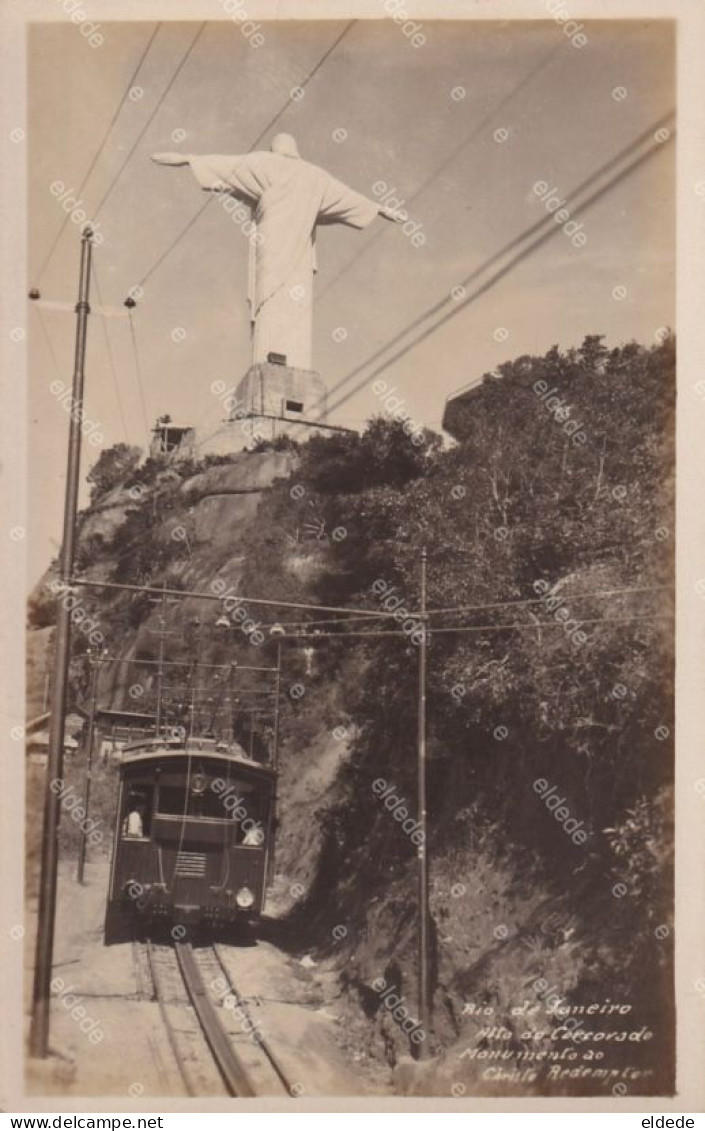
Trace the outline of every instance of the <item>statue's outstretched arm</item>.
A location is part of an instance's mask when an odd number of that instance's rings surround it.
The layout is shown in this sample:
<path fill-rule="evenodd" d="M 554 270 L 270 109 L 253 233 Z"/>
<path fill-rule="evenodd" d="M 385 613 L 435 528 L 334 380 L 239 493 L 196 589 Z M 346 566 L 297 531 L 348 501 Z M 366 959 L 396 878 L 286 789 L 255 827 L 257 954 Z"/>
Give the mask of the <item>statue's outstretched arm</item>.
<path fill-rule="evenodd" d="M 389 221 L 397 223 L 405 223 L 409 218 L 408 213 L 401 209 L 383 206 L 378 209 L 379 216 Z"/>
<path fill-rule="evenodd" d="M 246 176 L 251 163 L 259 155 L 231 155 L 207 154 L 201 155 L 174 153 L 160 153 L 152 155 L 152 160 L 161 165 L 177 167 L 188 165 L 203 191 L 228 194 L 236 197 L 252 207 L 256 205 L 259 195 L 256 190 L 256 182 Z M 241 172 L 245 173 L 245 178 L 241 177 Z"/>
<path fill-rule="evenodd" d="M 334 223 L 342 223 L 355 228 L 362 229 L 368 226 L 378 216 L 395 223 L 403 223 L 408 219 L 408 215 L 400 210 L 388 207 L 359 193 L 320 169 L 320 175 L 323 180 L 322 199 L 318 214 L 318 222 L 323 224 Z"/>
<path fill-rule="evenodd" d="M 188 165 L 190 163 L 190 159 L 188 155 L 177 153 L 160 153 L 151 155 L 151 159 L 156 163 L 161 165 L 177 167 Z"/>

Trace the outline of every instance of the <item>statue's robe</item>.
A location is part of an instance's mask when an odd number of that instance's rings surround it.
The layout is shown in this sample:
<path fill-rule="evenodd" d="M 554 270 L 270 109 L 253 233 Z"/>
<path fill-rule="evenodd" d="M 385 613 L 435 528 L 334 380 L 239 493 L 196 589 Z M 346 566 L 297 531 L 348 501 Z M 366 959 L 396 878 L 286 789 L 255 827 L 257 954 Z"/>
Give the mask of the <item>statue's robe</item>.
<path fill-rule="evenodd" d="M 367 227 L 378 214 L 380 205 L 349 188 L 322 169 L 303 160 L 270 152 L 258 151 L 243 156 L 209 155 L 188 158 L 199 184 L 206 190 L 230 193 L 252 208 L 259 238 L 254 242 L 254 269 L 251 273 L 250 288 L 251 317 L 253 324 L 253 363 L 265 361 L 270 350 L 285 355 L 289 367 L 312 369 L 312 327 L 313 277 L 315 269 L 315 232 L 318 224 L 340 223 L 359 229 Z"/>

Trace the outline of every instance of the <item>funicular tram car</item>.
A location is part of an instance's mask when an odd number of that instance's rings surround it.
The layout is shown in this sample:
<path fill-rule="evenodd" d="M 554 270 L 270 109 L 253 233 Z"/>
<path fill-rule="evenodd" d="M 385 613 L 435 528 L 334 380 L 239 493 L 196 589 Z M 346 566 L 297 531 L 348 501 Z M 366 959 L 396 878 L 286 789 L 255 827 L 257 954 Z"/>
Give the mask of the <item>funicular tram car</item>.
<path fill-rule="evenodd" d="M 231 924 L 251 931 L 260 917 L 273 847 L 273 815 L 276 775 L 274 769 L 250 759 L 238 744 L 184 736 L 143 740 L 123 747 L 109 890 L 105 923 L 106 944 L 127 937 L 139 923 L 190 926 Z"/>

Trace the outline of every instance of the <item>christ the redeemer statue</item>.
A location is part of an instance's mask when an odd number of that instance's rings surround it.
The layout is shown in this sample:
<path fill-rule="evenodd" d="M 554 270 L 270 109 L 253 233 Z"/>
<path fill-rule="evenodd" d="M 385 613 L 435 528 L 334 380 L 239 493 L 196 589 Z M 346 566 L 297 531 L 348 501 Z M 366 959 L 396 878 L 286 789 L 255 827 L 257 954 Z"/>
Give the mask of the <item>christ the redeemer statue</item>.
<path fill-rule="evenodd" d="M 257 151 L 242 155 L 209 155 L 155 154 L 152 159 L 161 165 L 189 166 L 203 190 L 232 194 L 252 208 L 258 236 L 250 239 L 250 314 L 253 325 L 253 364 L 266 362 L 269 352 L 285 355 L 287 366 L 305 370 L 312 370 L 312 319 L 316 229 L 319 224 L 339 223 L 364 230 L 378 216 L 400 223 L 407 218 L 404 213 L 383 207 L 341 183 L 324 170 L 301 159 L 293 136 L 279 133 L 272 141 L 271 152 Z"/>

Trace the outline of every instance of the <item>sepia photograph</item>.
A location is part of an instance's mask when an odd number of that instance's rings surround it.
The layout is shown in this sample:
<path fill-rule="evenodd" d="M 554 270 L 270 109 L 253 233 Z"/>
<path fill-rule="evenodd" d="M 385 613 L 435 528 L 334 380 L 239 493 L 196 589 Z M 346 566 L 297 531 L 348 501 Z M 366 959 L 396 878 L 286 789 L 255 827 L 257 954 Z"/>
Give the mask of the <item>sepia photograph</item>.
<path fill-rule="evenodd" d="M 684 1110 L 677 953 L 676 876 L 694 885 L 685 915 L 702 926 L 702 856 L 677 856 L 676 782 L 687 791 L 687 819 L 702 821 L 705 777 L 677 762 L 676 598 L 676 376 L 681 347 L 677 294 L 680 22 L 655 8 L 633 16 L 545 0 L 509 17 L 472 3 L 444 6 L 444 18 L 405 0 L 287 12 L 237 0 L 166 10 L 57 0 L 24 24 L 26 124 L 7 134 L 26 175 L 27 260 L 7 272 L 27 364 L 17 425 L 29 453 L 20 465 L 9 448 L 2 474 L 21 474 L 24 511 L 7 510 L 7 542 L 25 562 L 12 600 L 25 624 L 4 661 L 24 674 L 24 715 L 8 712 L 17 880 L 25 907 L 6 930 L 19 1067 L 12 1110 L 231 1111 L 240 1099 L 327 1111 L 428 1100 L 466 1111 L 489 1102 L 584 1104 L 580 1110 Z M 697 957 L 683 975 L 692 1057 L 704 1050 L 705 967 Z M 692 558 L 691 600 L 704 604 L 703 545 Z M 684 394 L 702 416 L 705 383 L 694 375 Z M 705 207 L 705 163 L 689 198 Z"/>

